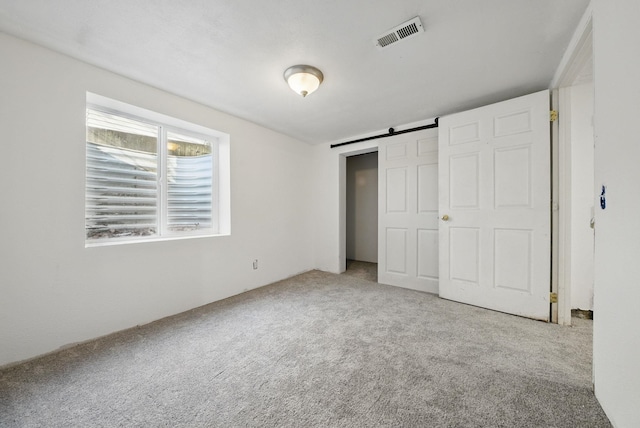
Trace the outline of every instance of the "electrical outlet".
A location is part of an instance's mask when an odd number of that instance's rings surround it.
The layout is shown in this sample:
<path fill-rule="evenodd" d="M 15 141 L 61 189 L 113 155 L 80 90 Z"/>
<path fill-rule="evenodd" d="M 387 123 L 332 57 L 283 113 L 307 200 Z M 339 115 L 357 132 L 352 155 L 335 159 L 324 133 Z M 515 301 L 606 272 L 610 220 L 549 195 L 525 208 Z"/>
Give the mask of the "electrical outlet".
<path fill-rule="evenodd" d="M 258 269 L 258 259 L 255 259 L 253 262 L 253 269 L 256 270 Z"/>

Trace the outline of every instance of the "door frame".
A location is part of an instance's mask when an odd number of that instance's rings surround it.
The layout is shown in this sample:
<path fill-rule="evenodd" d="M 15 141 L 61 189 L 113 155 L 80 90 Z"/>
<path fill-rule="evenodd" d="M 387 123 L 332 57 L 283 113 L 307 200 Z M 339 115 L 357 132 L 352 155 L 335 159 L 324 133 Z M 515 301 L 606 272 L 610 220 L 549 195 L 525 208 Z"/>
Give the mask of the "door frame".
<path fill-rule="evenodd" d="M 339 272 L 342 273 L 346 271 L 346 242 L 347 192 L 347 181 L 346 177 L 347 169 L 347 157 L 348 157 L 371 153 L 378 152 L 378 145 L 377 142 L 372 145 L 354 150 L 341 152 L 338 157 L 339 167 L 339 201 L 338 205 L 339 211 L 339 250 L 338 254 L 339 258 Z"/>
<path fill-rule="evenodd" d="M 552 321 L 562 325 L 571 325 L 571 182 L 571 152 L 570 148 L 571 136 L 570 86 L 572 86 L 583 67 L 588 61 L 592 61 L 593 8 L 591 2 L 584 13 L 561 60 L 550 86 L 552 94 L 552 109 L 559 111 L 558 119 L 552 126 L 552 264 L 552 291 L 558 294 L 558 303 L 552 305 Z"/>

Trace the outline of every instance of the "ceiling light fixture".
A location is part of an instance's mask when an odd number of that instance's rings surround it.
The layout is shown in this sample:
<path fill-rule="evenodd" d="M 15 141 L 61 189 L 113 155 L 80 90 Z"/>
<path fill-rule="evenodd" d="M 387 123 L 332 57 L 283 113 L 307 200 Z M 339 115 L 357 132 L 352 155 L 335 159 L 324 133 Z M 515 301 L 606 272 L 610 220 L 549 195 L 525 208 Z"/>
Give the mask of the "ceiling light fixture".
<path fill-rule="evenodd" d="M 312 66 L 306 65 L 294 65 L 285 70 L 284 74 L 284 78 L 292 90 L 304 97 L 318 89 L 323 80 L 323 73 L 318 69 Z"/>

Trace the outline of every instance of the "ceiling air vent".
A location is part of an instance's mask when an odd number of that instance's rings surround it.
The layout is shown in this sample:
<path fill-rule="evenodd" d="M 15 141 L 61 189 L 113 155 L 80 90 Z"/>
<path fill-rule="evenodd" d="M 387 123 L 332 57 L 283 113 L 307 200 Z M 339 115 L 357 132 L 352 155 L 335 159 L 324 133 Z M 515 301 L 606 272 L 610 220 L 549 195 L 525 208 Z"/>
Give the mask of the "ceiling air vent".
<path fill-rule="evenodd" d="M 418 34 L 424 32 L 419 16 L 414 18 L 401 24 L 390 30 L 375 38 L 374 42 L 377 47 L 382 49 L 400 41 L 409 38 Z"/>

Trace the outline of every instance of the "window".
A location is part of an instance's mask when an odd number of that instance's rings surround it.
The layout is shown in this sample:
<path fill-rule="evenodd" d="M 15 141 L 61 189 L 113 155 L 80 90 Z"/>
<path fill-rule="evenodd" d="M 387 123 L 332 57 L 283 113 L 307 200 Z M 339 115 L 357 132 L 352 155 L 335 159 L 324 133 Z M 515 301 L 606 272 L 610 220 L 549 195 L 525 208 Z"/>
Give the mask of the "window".
<path fill-rule="evenodd" d="M 228 141 L 228 135 L 94 95 L 88 94 L 86 118 L 86 170 L 85 223 L 86 245 L 195 236 L 209 236 L 228 233 L 221 204 L 220 183 L 225 181 L 223 161 L 225 150 L 220 148 Z"/>

